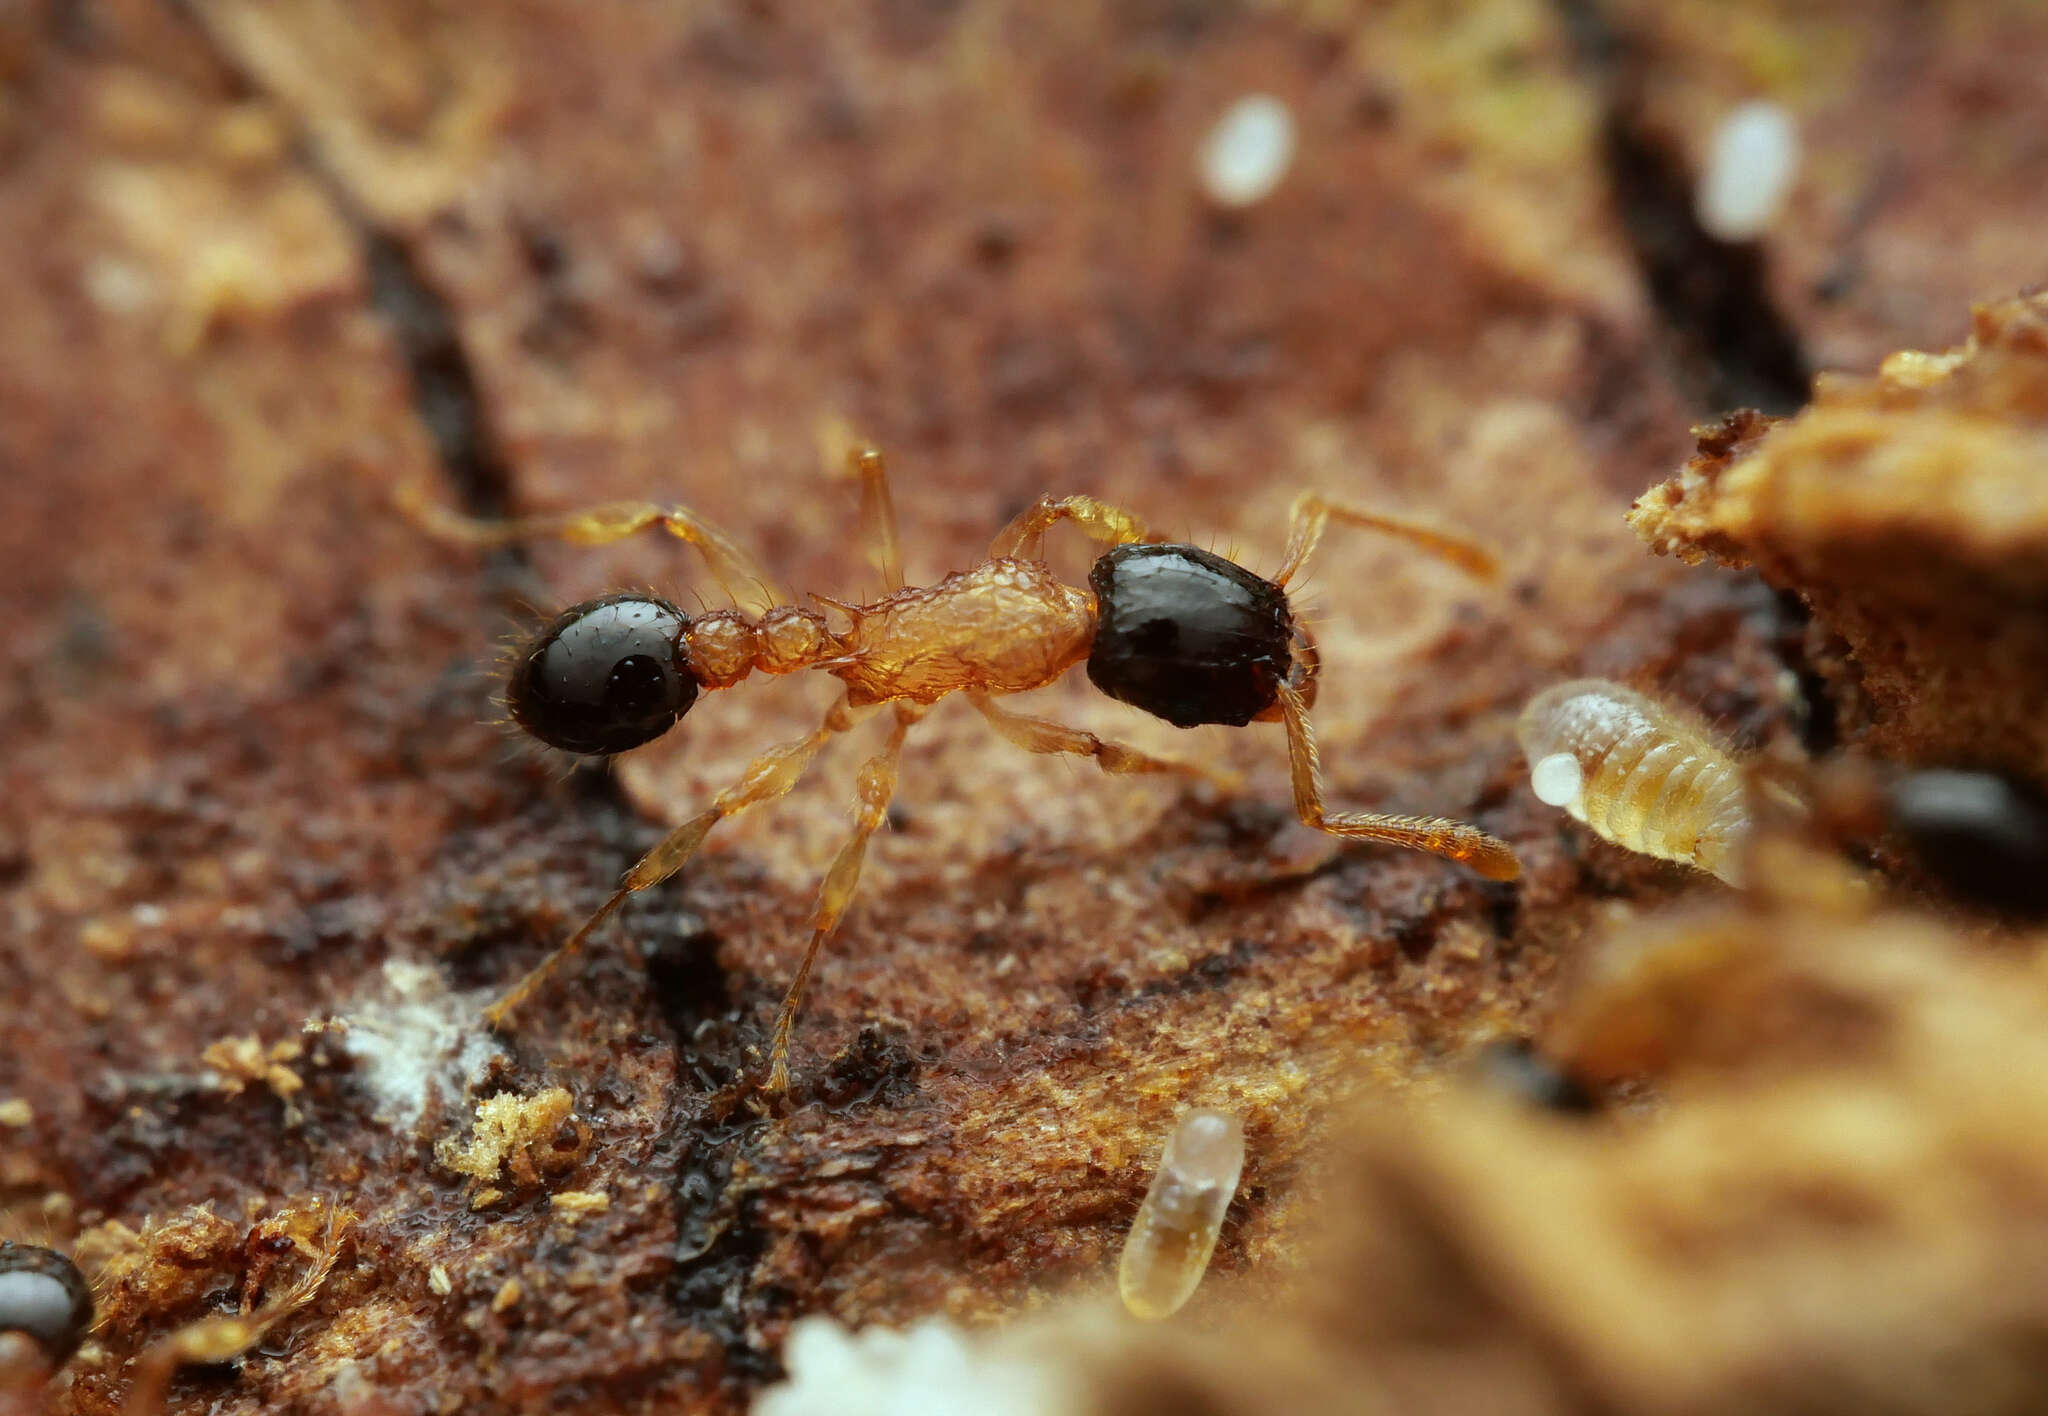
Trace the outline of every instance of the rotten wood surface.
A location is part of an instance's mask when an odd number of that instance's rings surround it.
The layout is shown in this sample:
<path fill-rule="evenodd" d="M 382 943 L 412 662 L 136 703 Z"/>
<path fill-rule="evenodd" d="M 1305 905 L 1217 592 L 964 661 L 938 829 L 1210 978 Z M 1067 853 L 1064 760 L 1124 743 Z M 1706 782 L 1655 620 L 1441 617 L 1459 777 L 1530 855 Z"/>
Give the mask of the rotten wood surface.
<path fill-rule="evenodd" d="M 1185 1104 L 1242 1111 L 1252 1155 L 1218 1275 L 1277 1284 L 1299 1248 L 1293 1206 L 1333 1104 L 1425 1073 L 1480 1034 L 1530 1026 L 1593 917 L 1711 887 L 1589 841 L 1526 794 L 1510 724 L 1530 691 L 1581 672 L 1655 684 L 1754 744 L 1799 733 L 1800 615 L 1749 575 L 1692 571 L 1645 555 L 1620 518 L 1729 390 L 1784 386 L 1783 344 L 1802 368 L 1954 342 L 1968 301 L 2027 281 L 2048 188 L 2035 122 L 2048 24 L 2027 4 L 1752 6 L 1557 5 L 1339 7 L 887 5 L 860 16 L 761 6 L 121 3 L 17 6 L 0 27 L 0 601 L 9 611 L 0 689 L 0 1101 L 0 1200 L 12 1222 L 101 1253 L 124 1225 L 207 1280 L 122 1289 L 58 1409 L 112 1410 L 129 1356 L 178 1323 L 249 1294 L 253 1226 L 294 1197 L 323 1196 L 356 1212 L 350 1253 L 272 1347 L 173 1385 L 172 1409 L 733 1409 L 771 1376 L 791 1316 L 990 1318 L 1105 1282 L 1165 1124 Z M 788 803 L 734 823 L 685 878 L 637 903 L 496 1050 L 475 1011 L 593 907 L 636 854 L 765 746 L 808 729 L 831 696 L 822 682 L 756 682 L 701 704 L 674 738 L 605 774 L 511 752 L 489 701 L 495 641 L 540 609 L 623 584 L 710 594 L 673 544 L 476 558 L 431 545 L 390 508 L 397 487 L 424 482 L 480 513 L 639 495 L 687 501 L 744 539 L 787 585 L 848 596 L 874 588 L 833 439 L 850 427 L 889 451 L 914 580 L 971 563 L 1003 520 L 1042 491 L 1087 491 L 1269 567 L 1300 486 L 1428 512 L 1502 548 L 1507 585 L 1479 590 L 1399 549 L 1336 536 L 1308 588 L 1325 670 L 1317 716 L 1338 801 L 1472 818 L 1523 852 L 1525 882 L 1498 887 L 1421 856 L 1336 847 L 1292 824 L 1278 729 L 1178 733 L 1069 686 L 1042 695 L 1053 717 L 1242 771 L 1241 793 L 1191 792 L 1009 752 L 963 709 L 936 712 L 912 738 L 898 808 L 804 1013 L 793 1108 L 763 1117 L 731 1085 L 755 1068 L 866 743 L 842 747 Z M 1715 247 L 1688 224 L 1688 144 L 1707 114 L 1762 87 L 1807 124 L 1810 178 L 1763 254 Z M 1192 154 L 1228 101 L 1260 89 L 1290 103 L 1302 152 L 1272 199 L 1229 217 L 1200 201 Z M 436 1142 L 471 1140 L 475 1100 L 562 1087 L 586 1131 L 489 1188 L 436 1158 Z"/>

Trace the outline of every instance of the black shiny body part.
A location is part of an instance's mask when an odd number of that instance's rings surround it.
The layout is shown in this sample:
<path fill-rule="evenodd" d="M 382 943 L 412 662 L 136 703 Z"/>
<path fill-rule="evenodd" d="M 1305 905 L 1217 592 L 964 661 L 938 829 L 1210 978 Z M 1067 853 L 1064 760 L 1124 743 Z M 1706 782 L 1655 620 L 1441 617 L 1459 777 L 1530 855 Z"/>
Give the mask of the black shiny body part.
<path fill-rule="evenodd" d="M 77 1267 L 65 1255 L 33 1245 L 0 1242 L 0 1332 L 19 1332 L 36 1341 L 53 1367 L 63 1364 L 75 1352 L 92 1326 L 94 1309 L 90 1289 Z"/>
<path fill-rule="evenodd" d="M 1906 774 L 1891 785 L 1888 804 L 1891 829 L 1909 847 L 1914 863 L 1962 901 L 2013 918 L 2031 921 L 2048 920 L 2048 801 L 2027 786 L 1993 772 L 1927 769 Z"/>
<path fill-rule="evenodd" d="M 1282 588 L 1221 557 L 1190 545 L 1139 543 L 1118 546 L 1097 560 L 1088 577 L 1098 605 L 1098 623 L 1087 665 L 1088 677 L 1100 691 L 1181 727 L 1209 724 L 1245 725 L 1272 708 L 1292 666 L 1293 616 Z"/>
<path fill-rule="evenodd" d="M 642 595 L 619 594 L 579 604 L 560 614 L 521 654 L 507 684 L 506 703 L 515 722 L 550 746 L 582 755 L 626 752 L 664 733 L 691 706 L 698 692 L 683 637 L 689 618 L 669 602 Z"/>
<path fill-rule="evenodd" d="M 1470 1059 L 1470 1071 L 1478 1083 L 1497 1093 L 1545 1111 L 1571 1115 L 1589 1114 L 1599 1109 L 1598 1100 L 1581 1082 L 1540 1053 L 1532 1042 L 1521 1037 L 1491 1040 L 1477 1048 Z"/>

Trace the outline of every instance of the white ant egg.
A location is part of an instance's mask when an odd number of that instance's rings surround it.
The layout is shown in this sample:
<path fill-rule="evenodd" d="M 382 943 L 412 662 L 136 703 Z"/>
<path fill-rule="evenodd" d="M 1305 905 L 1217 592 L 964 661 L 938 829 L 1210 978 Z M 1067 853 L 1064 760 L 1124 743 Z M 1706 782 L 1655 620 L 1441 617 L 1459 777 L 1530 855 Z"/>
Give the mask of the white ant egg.
<path fill-rule="evenodd" d="M 1754 100 L 1732 109 L 1716 130 L 1696 189 L 1695 210 L 1704 230 L 1725 242 L 1750 241 L 1762 234 L 1783 207 L 1797 173 L 1800 156 L 1798 135 L 1791 116 L 1778 104 Z"/>
<path fill-rule="evenodd" d="M 1295 124 L 1289 108 L 1278 98 L 1257 93 L 1237 100 L 1222 116 L 1204 140 L 1197 167 L 1203 192 L 1218 206 L 1228 209 L 1247 209 L 1268 197 L 1282 181 L 1292 161 L 1296 144 Z"/>

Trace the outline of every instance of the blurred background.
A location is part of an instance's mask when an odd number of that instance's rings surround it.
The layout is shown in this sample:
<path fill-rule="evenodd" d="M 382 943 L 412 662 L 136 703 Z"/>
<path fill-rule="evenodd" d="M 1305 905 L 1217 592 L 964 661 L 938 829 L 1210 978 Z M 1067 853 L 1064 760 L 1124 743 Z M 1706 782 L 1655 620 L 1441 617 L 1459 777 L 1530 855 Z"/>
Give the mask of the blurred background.
<path fill-rule="evenodd" d="M 2048 11 L 2034 0 L 1398 0 L 1316 3 L 413 3 L 325 0 L 0 0 L 0 1101 L 0 1206 L 86 1248 L 208 1203 L 237 1224 L 288 1194 L 345 1195 L 363 1219 L 354 1253 L 284 1350 L 174 1386 L 176 1410 L 739 1407 L 769 1379 L 790 1317 L 990 1319 L 1104 1282 L 1165 1127 L 1180 1106 L 1225 1103 L 1248 1117 L 1248 1184 L 1217 1261 L 1248 1293 L 1273 1294 L 1313 1241 L 1302 1204 L 1329 1112 L 1359 1092 L 1398 1090 L 1490 1030 L 1528 1028 L 1596 920 L 1715 886 L 1576 843 L 1524 790 L 1511 719 L 1533 689 L 1582 671 L 1656 682 L 1750 745 L 1833 741 L 1801 682 L 1805 610 L 1747 572 L 1694 571 L 1646 553 L 1621 516 L 1692 451 L 1691 427 L 1736 406 L 1795 413 L 1814 374 L 1962 342 L 1972 301 L 2009 296 L 2048 270 Z M 472 1037 L 474 1009 L 590 909 L 640 849 L 830 702 L 825 684 L 756 682 L 701 704 L 674 740 L 597 771 L 510 751 L 491 700 L 494 646 L 557 605 L 627 585 L 716 605 L 715 589 L 670 541 L 473 555 L 434 544 L 393 508 L 402 487 L 485 517 L 627 497 L 686 502 L 736 534 L 785 585 L 855 600 L 875 592 L 842 454 L 859 437 L 888 452 L 913 584 L 974 563 L 1002 522 L 1042 493 L 1089 492 L 1257 568 L 1277 564 L 1289 501 L 1304 486 L 1453 524 L 1501 548 L 1506 586 L 1477 589 L 1407 551 L 1333 532 L 1306 593 L 1326 664 L 1318 716 L 1339 801 L 1479 820 L 1523 851 L 1527 887 L 1491 887 L 1428 859 L 1334 846 L 1292 825 L 1277 731 L 1178 733 L 1068 683 L 1041 696 L 1053 717 L 1244 772 L 1242 796 L 1192 795 L 1001 750 L 971 713 L 937 713 L 913 739 L 898 807 L 798 1034 L 804 1109 L 766 1120 L 732 1098 L 796 959 L 814 881 L 842 835 L 858 750 L 843 751 L 783 808 L 738 822 L 685 880 L 643 904 L 506 1047 Z M 428 1156 L 485 1094 L 566 1085 L 595 1141 L 570 1181 L 611 1207 L 566 1229 L 540 1193 L 491 1208 Z M 204 1251 L 213 1288 L 128 1291 L 58 1409 L 110 1410 L 124 1357 L 247 1279 L 239 1233 Z M 247 1037 L 295 1078 L 225 1087 L 220 1041 Z M 306 1019 L 376 1017 L 377 1047 L 302 1039 Z"/>

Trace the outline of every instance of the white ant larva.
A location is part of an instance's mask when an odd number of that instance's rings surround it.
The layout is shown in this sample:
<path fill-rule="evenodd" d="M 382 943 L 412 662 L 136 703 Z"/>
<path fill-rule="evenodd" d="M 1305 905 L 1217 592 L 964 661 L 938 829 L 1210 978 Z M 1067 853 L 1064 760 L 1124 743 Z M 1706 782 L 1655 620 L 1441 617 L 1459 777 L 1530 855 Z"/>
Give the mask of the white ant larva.
<path fill-rule="evenodd" d="M 1517 733 L 1531 768 L 1531 789 L 1547 804 L 1560 806 L 1606 840 L 1638 852 L 1696 867 L 1738 885 L 1741 842 L 1751 823 L 1742 769 L 1731 751 L 1700 724 L 1638 692 L 1607 680 L 1585 679 L 1554 686 L 1530 701 L 1521 714 Z"/>
<path fill-rule="evenodd" d="M 1120 1258 L 1119 1289 L 1128 1312 L 1144 1320 L 1169 1317 L 1189 1300 L 1207 1269 L 1244 1162 L 1244 1142 L 1242 1121 L 1226 1112 L 1197 1108 L 1184 1114 L 1167 1140 L 1156 1175 L 1134 1221 Z"/>

